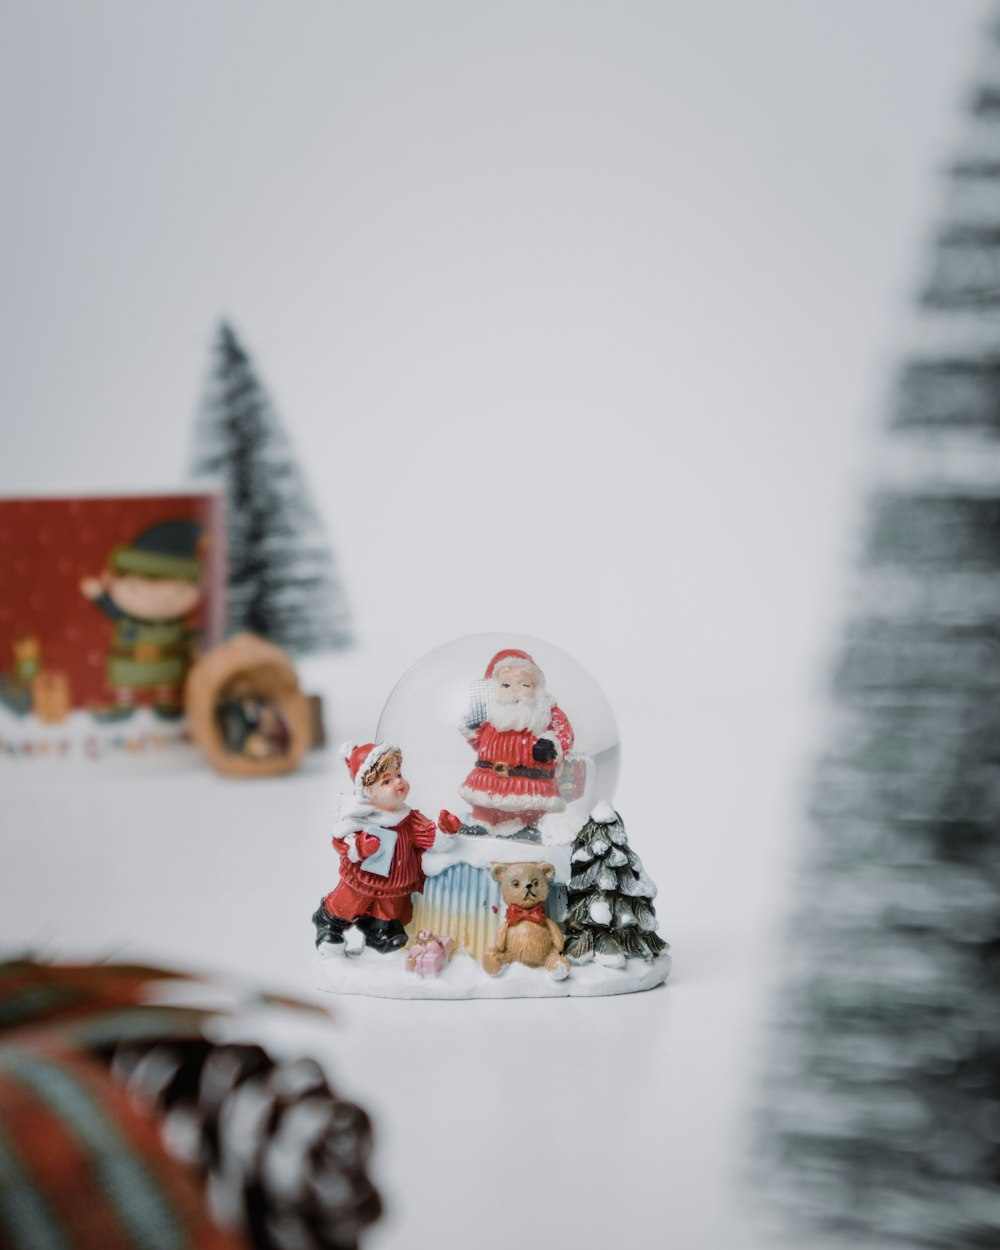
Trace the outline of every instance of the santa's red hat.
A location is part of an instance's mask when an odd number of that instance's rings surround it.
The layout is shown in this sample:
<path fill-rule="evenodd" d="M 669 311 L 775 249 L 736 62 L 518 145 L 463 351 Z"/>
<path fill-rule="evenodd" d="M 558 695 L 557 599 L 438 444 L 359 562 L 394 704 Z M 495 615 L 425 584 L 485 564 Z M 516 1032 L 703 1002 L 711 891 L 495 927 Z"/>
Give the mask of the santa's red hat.
<path fill-rule="evenodd" d="M 398 752 L 399 748 L 395 744 L 387 742 L 357 745 L 349 740 L 341 744 L 339 753 L 344 759 L 353 782 L 356 794 L 360 797 L 364 797 L 366 793 L 363 783 L 363 779 L 382 757 L 392 752 Z"/>
<path fill-rule="evenodd" d="M 539 677 L 543 676 L 541 671 L 530 655 L 523 650 L 513 649 L 506 649 L 498 652 L 491 660 L 486 668 L 485 679 L 492 679 L 498 669 L 515 666 L 534 672 Z"/>

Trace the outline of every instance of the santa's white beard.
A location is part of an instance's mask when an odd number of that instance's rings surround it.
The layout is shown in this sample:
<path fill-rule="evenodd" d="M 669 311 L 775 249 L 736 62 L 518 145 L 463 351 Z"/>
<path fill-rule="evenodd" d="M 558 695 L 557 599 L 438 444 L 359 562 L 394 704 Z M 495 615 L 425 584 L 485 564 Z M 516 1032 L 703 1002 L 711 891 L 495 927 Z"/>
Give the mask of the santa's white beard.
<path fill-rule="evenodd" d="M 536 690 L 533 698 L 501 701 L 503 696 L 498 692 L 489 701 L 488 720 L 497 731 L 526 730 L 539 737 L 549 726 L 554 701 L 545 690 Z"/>

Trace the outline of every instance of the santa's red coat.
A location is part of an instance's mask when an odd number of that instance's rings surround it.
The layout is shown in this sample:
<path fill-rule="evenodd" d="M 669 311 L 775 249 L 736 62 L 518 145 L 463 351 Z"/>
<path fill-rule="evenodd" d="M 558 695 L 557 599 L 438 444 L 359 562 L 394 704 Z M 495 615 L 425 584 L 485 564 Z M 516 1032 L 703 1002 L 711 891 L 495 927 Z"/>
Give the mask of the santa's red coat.
<path fill-rule="evenodd" d="M 331 915 L 351 920 L 366 916 L 382 919 L 395 919 L 406 925 L 412 917 L 412 894 L 422 892 L 425 876 L 422 866 L 422 852 L 431 848 L 435 839 L 436 825 L 419 811 L 411 810 L 404 819 L 392 827 L 397 835 L 388 877 L 365 871 L 363 859 L 356 863 L 350 859 L 347 836 L 334 837 L 331 842 L 340 855 L 340 883 L 325 899 L 326 909 Z M 359 822 L 357 844 L 362 842 L 362 826 Z M 369 825 L 366 831 L 377 834 L 378 830 Z"/>
<path fill-rule="evenodd" d="M 499 731 L 489 721 L 480 726 L 468 740 L 476 755 L 478 761 L 459 790 L 460 796 L 475 806 L 508 812 L 513 816 L 526 812 L 560 811 L 565 807 L 557 781 L 563 755 L 573 746 L 574 736 L 570 722 L 558 706 L 553 705 L 548 726 L 544 733 L 537 736 L 527 729 Z M 560 757 L 546 764 L 533 758 L 533 748 L 540 738 L 546 738 L 558 744 Z M 529 775 L 519 774 L 524 769 Z"/>

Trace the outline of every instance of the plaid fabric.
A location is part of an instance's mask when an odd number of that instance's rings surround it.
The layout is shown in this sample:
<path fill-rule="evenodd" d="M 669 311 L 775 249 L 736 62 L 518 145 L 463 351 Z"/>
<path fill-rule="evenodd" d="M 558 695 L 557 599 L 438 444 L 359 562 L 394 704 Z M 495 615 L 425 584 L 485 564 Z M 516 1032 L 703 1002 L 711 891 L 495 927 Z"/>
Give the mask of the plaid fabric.
<path fill-rule="evenodd" d="M 246 1243 L 217 1229 L 207 1214 L 201 1185 L 195 1173 L 171 1160 L 162 1147 L 156 1123 L 136 1113 L 102 1064 L 37 1037 L 28 1044 L 0 1044 L 0 1246 L 27 1250 L 236 1250 Z"/>
<path fill-rule="evenodd" d="M 169 974 L 128 966 L 57 968 L 19 962 L 0 966 L 0 1246 L 18 1250 L 246 1250 L 245 1241 L 219 1230 L 209 1219 L 199 1178 L 165 1154 L 156 1122 L 134 1110 L 93 1047 L 111 1046 L 121 1037 L 190 1033 L 197 1030 L 198 1013 L 142 1007 L 143 988 Z"/>

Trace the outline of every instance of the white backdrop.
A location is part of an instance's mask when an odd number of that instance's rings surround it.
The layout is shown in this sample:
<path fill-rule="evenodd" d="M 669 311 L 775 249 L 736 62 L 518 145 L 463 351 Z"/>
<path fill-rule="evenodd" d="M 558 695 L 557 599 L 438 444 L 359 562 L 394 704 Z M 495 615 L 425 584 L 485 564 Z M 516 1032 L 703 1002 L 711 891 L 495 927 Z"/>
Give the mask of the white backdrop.
<path fill-rule="evenodd" d="M 234 318 L 295 438 L 340 554 L 363 640 L 395 650 L 391 673 L 452 634 L 509 626 L 560 641 L 613 684 L 691 693 L 800 691 L 830 609 L 860 431 L 879 401 L 895 318 L 913 284 L 934 183 L 973 54 L 980 3 L 936 0 L 598 3 L 241 4 L 138 6 L 5 5 L 0 57 L 2 147 L 4 491 L 172 483 L 184 464 L 186 441 L 216 317 Z"/>
<path fill-rule="evenodd" d="M 341 1003 L 333 1066 L 380 1119 L 380 1171 L 393 1211 L 372 1245 L 463 1247 L 498 1183 L 487 1143 L 467 1151 L 468 1091 L 480 1083 L 479 1123 L 504 1122 L 504 1092 L 488 1081 L 521 1023 L 546 1029 L 550 1057 L 569 1055 L 574 1090 L 594 1071 L 628 1071 L 627 1109 L 605 1089 L 586 1116 L 550 1068 L 557 1202 L 540 1201 L 536 1241 L 616 1236 L 619 1188 L 631 1193 L 633 1229 L 686 1250 L 710 1246 L 745 1100 L 803 772 L 814 736 L 814 700 L 843 606 L 869 435 L 880 418 L 899 327 L 914 287 L 984 10 L 978 0 L 780 0 L 649 3 L 388 3 L 15 5 L 7 0 L 0 39 L 2 493 L 173 485 L 184 468 L 187 438 L 217 316 L 232 317 L 285 419 L 337 548 L 362 646 L 307 672 L 329 694 L 332 737 L 370 735 L 393 682 L 422 653 L 457 634 L 508 629 L 552 639 L 592 670 L 615 705 L 624 744 L 619 802 L 637 850 L 661 888 L 658 910 L 677 957 L 671 986 L 632 1003 L 513 1005 L 514 1016 L 419 1004 L 407 1019 L 416 1077 L 388 1074 L 404 1005 Z M 256 790 L 195 775 L 182 782 L 10 787 L 1 815 L 7 858 L 0 880 L 0 943 L 74 955 L 109 949 L 232 970 L 297 989 L 310 985 L 308 916 L 333 867 L 325 837 L 340 775 L 320 773 Z M 587 1211 L 573 1205 L 567 1134 L 612 1140 L 624 1118 L 638 1165 L 619 1155 Z M 510 1244 L 504 1224 L 476 1225 L 481 1248 Z M 452 1199 L 443 1205 L 437 1165 L 445 1156 Z"/>

